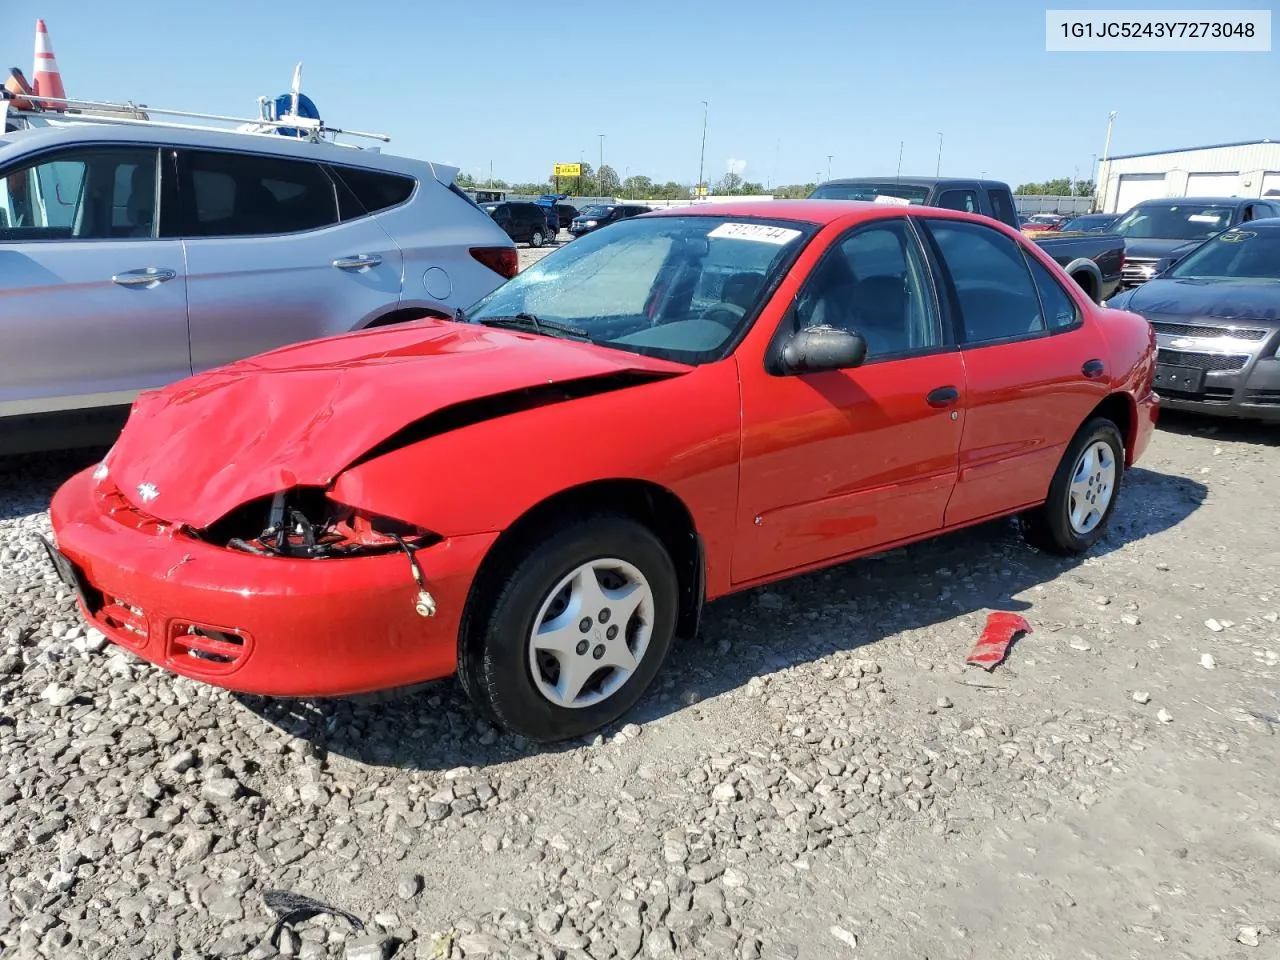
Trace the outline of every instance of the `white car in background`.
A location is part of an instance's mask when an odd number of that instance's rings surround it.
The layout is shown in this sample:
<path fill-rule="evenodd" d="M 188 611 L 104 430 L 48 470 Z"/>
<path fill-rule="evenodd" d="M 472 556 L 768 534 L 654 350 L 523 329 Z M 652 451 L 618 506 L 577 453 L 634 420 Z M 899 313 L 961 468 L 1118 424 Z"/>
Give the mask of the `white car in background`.
<path fill-rule="evenodd" d="M 286 344 L 424 317 L 451 317 L 512 277 L 518 269 L 514 242 L 454 184 L 455 168 L 305 138 L 153 122 L 75 122 L 6 131 L 0 144 L 0 452 L 30 451 L 99 441 L 98 425 L 120 423 L 135 395 L 206 369 Z"/>

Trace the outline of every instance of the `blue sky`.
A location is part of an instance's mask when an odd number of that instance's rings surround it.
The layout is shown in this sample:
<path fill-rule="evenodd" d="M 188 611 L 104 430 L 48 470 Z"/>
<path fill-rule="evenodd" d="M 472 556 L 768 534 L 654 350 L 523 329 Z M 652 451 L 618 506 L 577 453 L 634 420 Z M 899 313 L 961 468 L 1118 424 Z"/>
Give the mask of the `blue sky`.
<path fill-rule="evenodd" d="M 933 174 L 942 130 L 944 175 L 985 175 L 1014 183 L 1090 173 L 1092 157 L 1103 150 L 1108 110 L 1119 110 L 1112 141 L 1113 154 L 1280 136 L 1275 104 L 1280 85 L 1280 53 L 1045 53 L 1044 5 L 1015 0 L 873 3 L 737 0 L 568 3 L 401 4 L 395 16 L 389 4 L 224 0 L 216 5 L 169 0 L 124 0 L 106 7 L 75 0 L 45 0 L 34 5 L 5 4 L 0 18 L 9 63 L 30 72 L 35 18 L 45 18 L 69 96 L 127 99 L 170 107 L 253 116 L 258 96 L 287 92 L 294 62 L 304 61 L 304 88 L 330 123 L 391 134 L 390 151 L 455 164 L 474 174 L 516 181 L 543 178 L 555 162 L 598 161 L 604 132 L 604 161 L 618 171 L 692 183 L 698 172 L 704 98 L 710 102 L 705 171 L 711 180 L 723 175 L 731 158 L 746 161 L 745 178 L 781 184 L 825 178 L 830 153 L 832 175 L 893 174 L 903 140 L 903 173 Z M 1220 3 L 1201 1 L 1185 5 L 1205 10 L 1265 5 L 1254 0 Z M 1131 2 L 1124 8 L 1158 8 L 1162 5 Z"/>

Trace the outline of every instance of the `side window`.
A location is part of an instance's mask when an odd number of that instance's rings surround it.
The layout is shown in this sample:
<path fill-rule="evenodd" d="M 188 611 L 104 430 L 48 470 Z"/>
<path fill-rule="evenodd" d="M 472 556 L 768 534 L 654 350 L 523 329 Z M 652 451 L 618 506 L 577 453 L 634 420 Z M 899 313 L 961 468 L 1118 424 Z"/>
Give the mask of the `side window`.
<path fill-rule="evenodd" d="M 0 179 L 0 241 L 78 239 L 148 239 L 155 235 L 157 186 L 157 153 L 156 149 L 123 147 L 77 148 L 36 163 L 8 171 Z"/>
<path fill-rule="evenodd" d="M 411 177 L 383 172 L 343 167 L 330 167 L 331 171 L 344 187 L 339 193 L 342 220 L 347 220 L 392 208 L 407 201 L 414 191 L 416 180 Z"/>
<path fill-rule="evenodd" d="M 187 151 L 181 154 L 190 178 L 191 188 L 184 234 L 198 237 L 221 237 L 280 234 L 307 231 L 339 222 L 335 186 L 320 165 L 311 162 L 263 156 L 207 151 Z"/>
<path fill-rule="evenodd" d="M 957 221 L 930 220 L 928 226 L 952 281 L 960 310 L 964 341 L 971 344 L 1003 340 L 1044 332 L 1045 325 L 1036 288 L 1018 244 L 1002 233 L 986 225 Z"/>
<path fill-rule="evenodd" d="M 943 208 L 973 213 L 979 213 L 976 195 L 974 191 L 968 190 L 949 190 L 943 192 L 940 196 L 936 206 Z"/>
<path fill-rule="evenodd" d="M 926 350 L 942 344 L 939 320 L 928 280 L 924 258 L 905 219 L 892 219 L 862 227 L 828 251 L 808 279 L 798 298 L 797 321 L 799 327 L 832 326 L 858 332 L 866 341 L 868 360 Z"/>
<path fill-rule="evenodd" d="M 1072 328 L 1079 320 L 1078 310 L 1074 302 L 1059 282 L 1041 262 L 1024 251 L 1024 255 L 1040 298 L 1044 314 L 1050 330 L 1062 330 Z"/>
<path fill-rule="evenodd" d="M 1019 223 L 1018 216 L 1011 196 L 1007 190 L 998 188 L 989 190 L 988 194 L 995 218 L 1017 229 Z"/>

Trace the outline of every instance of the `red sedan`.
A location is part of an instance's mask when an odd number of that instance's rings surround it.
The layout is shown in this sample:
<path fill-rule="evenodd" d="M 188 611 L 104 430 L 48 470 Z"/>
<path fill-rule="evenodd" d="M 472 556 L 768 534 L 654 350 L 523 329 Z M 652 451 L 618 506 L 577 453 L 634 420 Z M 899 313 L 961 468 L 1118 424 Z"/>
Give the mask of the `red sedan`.
<path fill-rule="evenodd" d="M 538 741 L 580 735 L 616 720 L 642 697 L 675 639 L 696 633 L 703 601 L 1005 515 L 1019 515 L 1032 543 L 1068 554 L 1087 550 L 1105 531 L 1125 469 L 1145 451 L 1157 417 L 1153 333 L 1141 316 L 1095 306 L 1039 248 L 997 221 L 947 210 L 834 201 L 783 201 L 680 208 L 611 224 L 544 258 L 453 321 L 428 320 L 285 347 L 143 395 L 103 463 L 68 480 L 53 499 L 51 559 L 79 594 L 84 616 L 113 641 L 174 672 L 235 690 L 278 696 L 345 696 L 457 674 L 480 708 L 498 724 Z"/>

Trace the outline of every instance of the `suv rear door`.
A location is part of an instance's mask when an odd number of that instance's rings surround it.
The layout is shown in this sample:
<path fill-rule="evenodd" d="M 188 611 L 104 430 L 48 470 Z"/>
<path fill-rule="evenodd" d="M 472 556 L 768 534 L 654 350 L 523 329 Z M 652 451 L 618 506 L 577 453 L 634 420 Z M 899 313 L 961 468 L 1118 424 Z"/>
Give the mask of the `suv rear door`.
<path fill-rule="evenodd" d="M 0 417 L 128 404 L 140 390 L 162 386 L 190 374 L 182 242 L 158 238 L 158 215 L 168 220 L 173 191 L 171 158 L 165 154 L 162 177 L 161 151 L 153 146 L 124 144 L 71 146 L 0 166 L 0 357 Z"/>
<path fill-rule="evenodd" d="M 184 201 L 178 228 L 186 246 L 192 368 L 198 371 L 280 346 L 360 328 L 371 318 L 395 308 L 402 290 L 402 257 L 400 249 L 378 222 L 318 162 L 261 154 L 213 150 L 178 150 L 179 180 Z"/>

